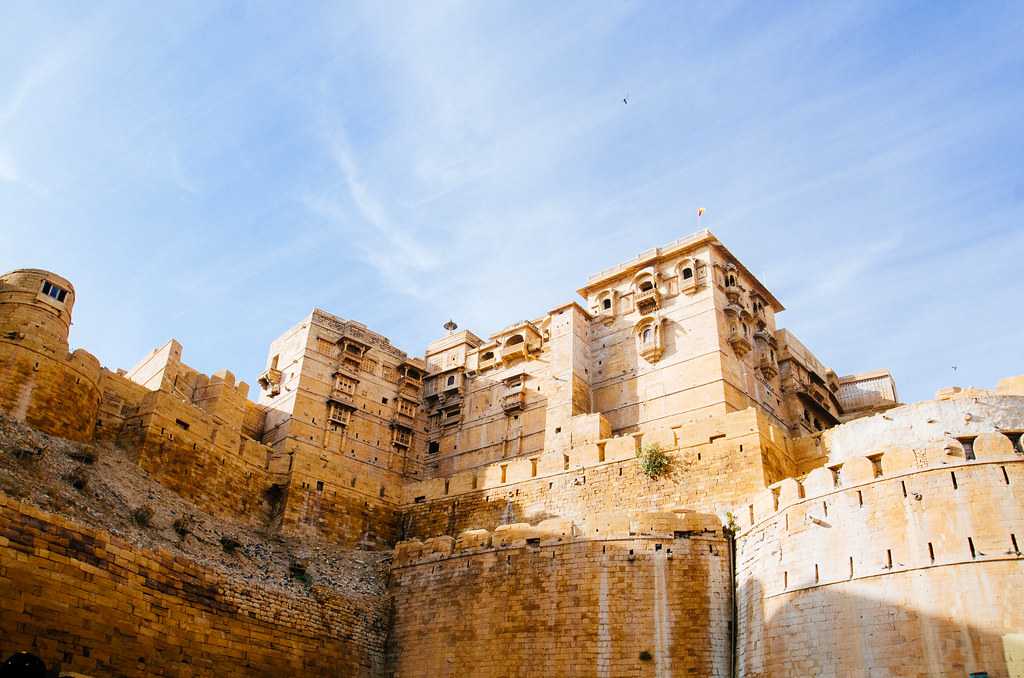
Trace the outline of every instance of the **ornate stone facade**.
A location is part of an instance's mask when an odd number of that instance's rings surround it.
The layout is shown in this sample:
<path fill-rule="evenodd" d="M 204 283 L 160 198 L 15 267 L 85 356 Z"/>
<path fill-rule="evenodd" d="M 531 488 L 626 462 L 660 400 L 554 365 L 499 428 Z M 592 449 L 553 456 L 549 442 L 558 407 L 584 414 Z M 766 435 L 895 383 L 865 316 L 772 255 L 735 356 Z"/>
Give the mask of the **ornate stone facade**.
<path fill-rule="evenodd" d="M 256 403 L 228 371 L 204 376 L 181 362 L 182 347 L 172 340 L 127 371 L 106 371 L 84 350 L 68 354 L 67 333 L 75 292 L 68 281 L 44 271 L 17 271 L 0 278 L 0 409 L 45 431 L 80 440 L 117 440 L 153 475 L 206 510 L 245 519 L 270 516 L 281 532 L 365 548 L 394 549 L 390 581 L 394 606 L 387 642 L 370 639 L 386 676 L 511 675 L 627 676 L 956 675 L 1021 676 L 1024 530 L 1024 378 L 1005 380 L 994 391 L 948 389 L 934 401 L 902 406 L 888 370 L 839 377 L 775 319 L 783 305 L 711 232 L 701 231 L 591 277 L 573 301 L 484 337 L 455 328 L 427 346 L 423 359 L 409 356 L 373 330 L 317 309 L 271 344 Z M 668 456 L 668 471 L 648 476 L 636 457 L 655 449 Z"/>

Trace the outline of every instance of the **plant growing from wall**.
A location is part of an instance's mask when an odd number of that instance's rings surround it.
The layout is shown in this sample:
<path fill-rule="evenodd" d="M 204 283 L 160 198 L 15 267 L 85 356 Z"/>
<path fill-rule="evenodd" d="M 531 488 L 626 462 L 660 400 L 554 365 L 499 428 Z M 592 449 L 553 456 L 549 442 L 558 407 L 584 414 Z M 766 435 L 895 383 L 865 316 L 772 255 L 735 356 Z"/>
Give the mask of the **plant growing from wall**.
<path fill-rule="evenodd" d="M 146 527 L 150 526 L 154 513 L 153 509 L 146 504 L 135 509 L 132 513 L 132 518 L 136 525 L 140 527 Z"/>
<path fill-rule="evenodd" d="M 657 443 L 642 446 L 638 454 L 638 461 L 642 472 L 651 479 L 655 479 L 667 473 L 669 469 L 671 461 L 669 457 L 660 447 Z"/>

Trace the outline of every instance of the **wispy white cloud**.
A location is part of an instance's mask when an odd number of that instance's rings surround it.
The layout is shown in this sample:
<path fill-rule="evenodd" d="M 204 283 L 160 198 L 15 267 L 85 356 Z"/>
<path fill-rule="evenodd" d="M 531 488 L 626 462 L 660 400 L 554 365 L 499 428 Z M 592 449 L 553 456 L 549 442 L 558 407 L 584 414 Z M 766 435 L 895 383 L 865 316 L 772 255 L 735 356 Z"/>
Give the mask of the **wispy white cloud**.
<path fill-rule="evenodd" d="M 122 366 L 186 325 L 210 336 L 188 354 L 200 365 L 223 366 L 223 348 L 284 327 L 315 304 L 366 322 L 417 353 L 449 315 L 481 335 L 570 299 L 586 275 L 694 230 L 694 208 L 708 207 L 705 221 L 790 308 L 781 319 L 839 372 L 884 365 L 896 370 L 905 396 L 928 395 L 935 361 L 949 361 L 956 337 L 986 347 L 975 374 L 1013 361 L 1014 350 L 980 328 L 998 326 L 1010 302 L 1006 283 L 1019 241 L 1006 233 L 1022 218 L 1018 157 L 1024 151 L 1015 118 L 1024 103 L 1023 9 L 1010 5 L 932 12 L 902 5 L 746 4 L 451 2 L 370 2 L 288 8 L 201 3 L 156 11 L 146 6 L 20 6 L 0 29 L 0 78 L 12 86 L 0 93 L 0 183 L 8 229 L 0 261 L 14 267 L 28 247 L 74 278 L 80 290 L 74 337 Z M 113 310 L 96 300 L 125 297 L 122 277 L 94 264 L 113 260 L 132 273 L 138 301 Z M 250 376 L 262 366 L 264 347 L 258 341 L 237 351 L 235 372 Z M 163 310 L 187 297 L 190 314 L 171 327 Z M 948 333 L 952 307 L 970 320 Z M 47 201 L 25 187 L 50 187 Z"/>
<path fill-rule="evenodd" d="M 0 150 L 0 182 L 15 183 L 19 181 L 19 174 L 12 158 L 7 152 Z"/>

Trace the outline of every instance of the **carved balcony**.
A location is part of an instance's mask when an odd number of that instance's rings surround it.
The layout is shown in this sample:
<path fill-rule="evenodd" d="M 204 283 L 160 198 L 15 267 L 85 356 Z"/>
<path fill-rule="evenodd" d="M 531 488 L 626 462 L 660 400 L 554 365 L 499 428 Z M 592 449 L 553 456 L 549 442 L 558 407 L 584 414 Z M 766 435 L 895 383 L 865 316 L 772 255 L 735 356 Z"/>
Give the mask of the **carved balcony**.
<path fill-rule="evenodd" d="M 775 347 L 777 343 L 772 333 L 763 326 L 753 333 L 755 341 L 760 341 L 770 346 Z"/>
<path fill-rule="evenodd" d="M 525 407 L 525 390 L 517 390 L 506 393 L 503 399 L 503 408 L 506 413 L 521 410 Z"/>
<path fill-rule="evenodd" d="M 652 288 L 645 290 L 641 290 L 637 292 L 636 303 L 637 310 L 645 314 L 649 313 L 660 308 L 661 302 L 661 298 L 660 293 L 657 288 Z"/>
<path fill-rule="evenodd" d="M 526 359 L 529 354 L 528 347 L 525 341 L 503 347 L 501 359 L 506 364 L 513 362 L 520 359 Z"/>
<path fill-rule="evenodd" d="M 282 373 L 279 369 L 269 368 L 260 374 L 257 381 L 258 385 L 264 390 L 269 391 L 271 395 L 275 395 L 280 392 Z"/>
<path fill-rule="evenodd" d="M 328 398 L 329 402 L 332 402 L 351 407 L 356 407 L 354 393 L 338 388 L 333 388 Z"/>
<path fill-rule="evenodd" d="M 398 387 L 400 392 L 402 392 L 418 396 L 423 385 L 423 380 L 408 376 L 400 376 L 398 380 Z"/>
<path fill-rule="evenodd" d="M 441 421 L 442 427 L 447 427 L 456 425 L 461 422 L 461 409 L 457 409 L 455 410 L 446 410 L 442 422 Z"/>
<path fill-rule="evenodd" d="M 733 302 L 729 302 L 722 310 L 728 315 L 734 316 L 738 318 L 749 314 L 741 304 Z"/>
<path fill-rule="evenodd" d="M 351 378 L 357 381 L 360 379 L 360 364 L 350 360 L 344 360 L 339 363 L 335 369 L 335 374 L 341 374 Z"/>
<path fill-rule="evenodd" d="M 766 380 L 770 380 L 778 375 L 778 370 L 774 361 L 767 355 L 761 355 L 758 362 L 757 367 Z"/>
<path fill-rule="evenodd" d="M 728 335 L 728 340 L 734 351 L 737 355 L 741 357 L 747 354 L 752 348 L 750 341 L 738 331 L 733 331 Z"/>
<path fill-rule="evenodd" d="M 408 429 L 398 428 L 394 428 L 392 432 L 392 444 L 399 447 L 403 447 L 407 448 L 411 446 L 412 442 L 412 433 Z"/>
<path fill-rule="evenodd" d="M 664 351 L 660 341 L 652 341 L 645 344 L 640 342 L 638 349 L 640 356 L 649 362 L 653 363 L 658 361 L 662 356 Z"/>
<path fill-rule="evenodd" d="M 348 426 L 350 422 L 352 410 L 340 407 L 333 407 L 330 412 L 329 416 L 329 420 L 334 423 L 344 426 Z"/>

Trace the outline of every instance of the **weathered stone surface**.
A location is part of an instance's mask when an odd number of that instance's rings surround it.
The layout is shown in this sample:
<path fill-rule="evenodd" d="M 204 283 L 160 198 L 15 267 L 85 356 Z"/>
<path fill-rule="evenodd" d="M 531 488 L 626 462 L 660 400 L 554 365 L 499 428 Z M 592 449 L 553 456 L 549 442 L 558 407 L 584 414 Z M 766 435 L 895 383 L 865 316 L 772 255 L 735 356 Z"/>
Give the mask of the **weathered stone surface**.
<path fill-rule="evenodd" d="M 225 369 L 205 376 L 182 362 L 182 345 L 172 339 L 128 370 L 107 371 L 85 350 L 69 352 L 68 335 L 75 296 L 70 282 L 43 270 L 23 270 L 0 276 L 0 410 L 41 430 L 77 440 L 118 442 L 151 477 L 208 512 L 290 535 L 358 548 L 393 549 L 391 600 L 350 598 L 313 590 L 315 603 L 205 572 L 4 499 L 0 550 L 0 632 L 96 675 L 148 675 L 170 665 L 165 675 L 544 676 L 731 675 L 734 659 L 740 675 L 962 675 L 978 669 L 1004 676 L 1000 644 L 1022 628 L 1020 522 L 1024 376 L 1003 380 L 995 390 L 946 388 L 932 401 L 898 407 L 895 384 L 886 369 L 839 377 L 775 319 L 780 302 L 707 230 L 651 251 L 589 279 L 574 302 L 483 337 L 457 329 L 428 345 L 424 359 L 411 357 L 362 324 L 316 309 L 272 342 L 253 403 L 247 385 Z M 666 470 L 645 473 L 635 454 L 656 444 L 667 456 Z M 732 590 L 728 540 L 735 529 L 737 590 Z M 737 656 L 730 657 L 732 631 L 739 631 Z"/>

